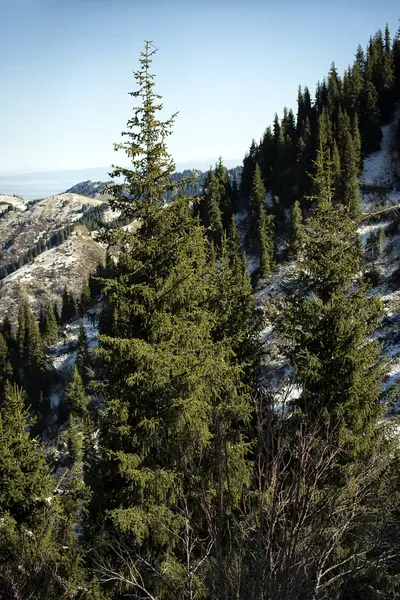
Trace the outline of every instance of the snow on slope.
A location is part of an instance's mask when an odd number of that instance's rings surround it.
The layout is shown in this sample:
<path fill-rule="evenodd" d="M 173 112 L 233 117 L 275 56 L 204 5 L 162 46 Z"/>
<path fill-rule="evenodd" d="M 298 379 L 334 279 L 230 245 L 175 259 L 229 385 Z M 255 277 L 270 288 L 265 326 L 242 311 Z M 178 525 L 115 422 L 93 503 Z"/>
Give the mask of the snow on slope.
<path fill-rule="evenodd" d="M 74 295 L 79 295 L 83 282 L 105 257 L 105 250 L 92 239 L 91 235 L 82 230 L 78 230 L 73 232 L 69 239 L 59 246 L 46 251 L 37 256 L 33 262 L 25 265 L 9 275 L 0 282 L 0 321 L 7 313 L 13 322 L 15 320 L 19 303 L 25 298 L 30 302 L 32 309 L 36 312 L 48 301 L 60 303 L 62 291 L 65 285 Z"/>
<path fill-rule="evenodd" d="M 64 391 L 66 385 L 72 373 L 76 361 L 78 341 L 81 320 L 79 319 L 65 325 L 62 330 L 60 341 L 48 349 L 47 355 L 50 360 L 52 365 L 58 372 L 61 377 L 61 381 L 54 388 L 50 396 L 51 409 L 57 408 Z M 88 341 L 89 350 L 91 351 L 98 346 L 98 336 L 99 332 L 97 322 L 97 318 L 103 305 L 99 304 L 89 310 L 82 320 Z"/>
<path fill-rule="evenodd" d="M 393 171 L 391 157 L 391 153 L 393 149 L 393 141 L 396 129 L 396 123 L 392 123 L 382 127 L 382 138 L 380 150 L 371 154 L 364 159 L 363 170 L 360 179 L 360 185 L 389 187 L 393 185 Z"/>
<path fill-rule="evenodd" d="M 25 200 L 19 197 L 12 196 L 1 194 L 0 195 L 0 205 L 2 204 L 11 205 L 18 210 L 24 211 L 27 209 L 27 205 Z"/>
<path fill-rule="evenodd" d="M 28 207 L 24 212 L 14 211 L 6 214 L 0 221 L 0 264 L 3 265 L 18 260 L 32 244 L 40 238 L 47 239 L 56 230 L 79 219 L 82 215 L 84 207 L 92 207 L 101 205 L 105 200 L 89 198 L 75 194 L 64 194 L 48 197 Z"/>

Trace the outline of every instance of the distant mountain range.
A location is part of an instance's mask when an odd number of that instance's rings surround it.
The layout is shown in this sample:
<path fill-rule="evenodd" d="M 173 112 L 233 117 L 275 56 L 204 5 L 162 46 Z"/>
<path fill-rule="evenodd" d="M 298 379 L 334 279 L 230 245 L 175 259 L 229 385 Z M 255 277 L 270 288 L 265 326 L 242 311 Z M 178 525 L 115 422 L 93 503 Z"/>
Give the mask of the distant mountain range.
<path fill-rule="evenodd" d="M 96 181 L 86 180 L 78 183 L 67 189 L 64 193 L 69 193 L 78 194 L 93 198 L 98 198 L 110 182 L 102 181 Z M 208 171 L 204 171 L 189 169 L 179 172 L 175 172 L 172 176 L 172 180 L 178 181 L 186 177 L 191 177 L 195 171 L 197 173 L 197 177 L 196 181 L 186 186 L 184 192 L 191 197 L 202 193 L 206 179 Z M 242 167 L 235 167 L 228 170 L 230 176 L 232 179 L 235 175 L 237 180 L 239 183 Z"/>
<path fill-rule="evenodd" d="M 92 181 L 93 182 L 105 182 L 110 179 L 109 174 L 111 167 L 96 167 L 94 168 L 63 170 L 57 171 L 22 173 L 11 173 L 0 176 L 0 195 L 15 195 L 23 198 L 27 200 L 42 198 L 62 193 L 66 190 L 73 188 L 80 182 Z M 196 165 L 193 161 L 182 163 L 176 163 L 177 173 L 195 169 L 201 172 L 207 172 L 216 161 L 212 159 L 205 161 L 199 161 Z M 242 160 L 224 160 L 225 167 L 232 168 L 241 164 Z"/>

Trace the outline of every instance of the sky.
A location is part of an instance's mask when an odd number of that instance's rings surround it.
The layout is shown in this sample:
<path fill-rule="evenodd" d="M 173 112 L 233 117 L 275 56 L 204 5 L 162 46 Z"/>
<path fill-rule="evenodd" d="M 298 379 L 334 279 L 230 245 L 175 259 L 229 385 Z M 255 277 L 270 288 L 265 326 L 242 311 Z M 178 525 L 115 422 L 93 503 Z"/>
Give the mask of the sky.
<path fill-rule="evenodd" d="M 152 63 L 157 92 L 163 96 L 164 117 L 179 111 L 169 143 L 169 150 L 178 165 L 206 168 L 221 155 L 228 165 L 240 164 L 253 138 L 259 140 L 276 113 L 281 116 L 285 105 L 296 110 L 297 86 L 307 84 L 313 95 L 317 81 L 323 79 L 333 60 L 341 74 L 352 61 L 359 42 L 365 47 L 371 34 L 388 24 L 392 34 L 398 29 L 400 13 L 398 0 L 351 0 L 326 3 L 321 0 L 159 0 L 0 0 L 2 19 L 0 50 L 1 91 L 0 96 L 0 176 L 7 174 L 109 166 L 113 163 L 126 164 L 127 160 L 113 151 L 113 143 L 120 141 L 120 134 L 131 115 L 134 101 L 127 93 L 135 89 L 134 73 L 145 40 L 152 40 L 159 50 Z"/>

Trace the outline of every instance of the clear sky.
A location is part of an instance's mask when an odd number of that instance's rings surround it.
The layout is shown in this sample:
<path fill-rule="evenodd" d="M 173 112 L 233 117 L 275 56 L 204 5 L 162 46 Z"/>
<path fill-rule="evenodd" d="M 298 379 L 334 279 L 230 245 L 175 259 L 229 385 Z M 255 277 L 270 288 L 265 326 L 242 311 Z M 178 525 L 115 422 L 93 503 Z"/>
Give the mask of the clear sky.
<path fill-rule="evenodd" d="M 316 82 L 326 74 L 333 60 L 341 73 L 353 59 L 358 43 L 365 47 L 369 36 L 388 22 L 392 34 L 397 30 L 400 11 L 399 0 L 338 0 L 330 3 L 320 0 L 0 0 L 1 17 L 0 66 L 0 173 L 53 170 L 108 166 L 113 162 L 123 162 L 112 149 L 131 114 L 132 98 L 126 93 L 135 88 L 132 71 L 136 70 L 144 39 L 152 39 L 159 50 L 153 62 L 158 93 L 162 94 L 166 114 L 180 111 L 169 147 L 177 163 L 192 163 L 204 168 L 222 154 L 223 159 L 240 163 L 253 137 L 258 140 L 276 112 L 281 116 L 284 105 L 295 109 L 298 84 L 308 85 L 313 95 Z"/>

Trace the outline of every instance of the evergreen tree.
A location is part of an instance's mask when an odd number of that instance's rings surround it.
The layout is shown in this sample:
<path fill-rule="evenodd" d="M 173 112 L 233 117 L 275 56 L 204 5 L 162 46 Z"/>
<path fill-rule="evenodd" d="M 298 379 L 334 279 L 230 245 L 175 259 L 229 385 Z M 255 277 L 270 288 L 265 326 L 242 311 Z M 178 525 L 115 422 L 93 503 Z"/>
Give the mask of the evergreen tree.
<path fill-rule="evenodd" d="M 52 345 L 56 343 L 58 338 L 58 334 L 57 323 L 55 315 L 52 307 L 50 303 L 48 303 L 43 312 L 42 310 L 40 321 L 40 331 L 42 338 L 46 345 Z"/>
<path fill-rule="evenodd" d="M 46 358 L 38 324 L 26 301 L 20 305 L 18 316 L 17 351 L 18 359 L 17 366 L 18 382 L 24 386 L 28 394 L 34 410 L 37 409 L 41 392 L 45 392 L 47 385 L 47 371 Z"/>
<path fill-rule="evenodd" d="M 240 203 L 240 209 L 249 208 L 249 201 L 254 173 L 255 167 L 259 157 L 259 150 L 253 138 L 249 151 L 245 156 L 243 161 L 243 165 L 239 189 Z M 278 140 L 276 136 L 280 134 L 275 132 L 275 123 L 274 125 L 274 132 L 272 150 L 274 156 L 277 156 L 278 147 L 277 149 Z M 279 120 L 277 123 L 279 129 Z"/>
<path fill-rule="evenodd" d="M 11 378 L 12 374 L 12 368 L 9 359 L 9 351 L 8 346 L 4 337 L 2 333 L 0 333 L 0 403 L 2 398 L 6 382 Z"/>
<path fill-rule="evenodd" d="M 246 369 L 246 379 L 250 381 L 253 377 L 254 363 L 257 357 L 257 328 L 254 315 L 254 300 L 250 276 L 247 265 L 247 261 L 241 245 L 234 216 L 232 216 L 228 237 L 225 233 L 222 240 L 220 257 L 215 272 L 215 295 L 213 309 L 216 320 L 213 335 L 214 340 L 227 342 L 235 354 L 235 360 Z"/>
<path fill-rule="evenodd" d="M 76 366 L 78 370 L 81 377 L 85 380 L 86 378 L 86 368 L 89 364 L 89 348 L 88 341 L 83 321 L 81 321 L 80 326 L 78 340 L 77 356 L 76 361 Z"/>
<path fill-rule="evenodd" d="M 337 194 L 341 202 L 347 207 L 352 218 L 358 217 L 361 213 L 362 207 L 358 178 L 360 159 L 351 134 L 350 124 L 350 120 L 347 113 L 339 110 L 338 129 L 338 137 L 339 149 L 341 157 L 341 162 L 340 185 Z"/>
<path fill-rule="evenodd" d="M 341 181 L 342 177 L 341 168 L 341 160 L 339 151 L 338 146 L 335 139 L 333 144 L 332 157 L 332 170 L 333 184 L 335 189 L 340 189 Z"/>
<path fill-rule="evenodd" d="M 68 291 L 66 285 L 63 290 L 62 299 L 61 317 L 61 322 L 64 323 L 74 318 L 76 315 L 77 310 L 75 300 L 72 294 Z"/>
<path fill-rule="evenodd" d="M 88 399 L 83 384 L 82 378 L 77 367 L 75 367 L 73 373 L 71 380 L 66 388 L 65 395 L 67 403 L 70 409 L 71 414 L 81 419 L 87 416 L 88 408 Z"/>
<path fill-rule="evenodd" d="M 359 122 L 357 113 L 355 113 L 352 122 L 351 131 L 356 161 L 357 166 L 358 170 L 358 175 L 360 175 L 362 170 L 363 163 L 362 154 L 362 145 L 359 128 Z"/>
<path fill-rule="evenodd" d="M 88 280 L 84 280 L 83 286 L 80 298 L 79 305 L 79 312 L 81 316 L 84 316 L 91 304 L 91 294 L 89 286 Z"/>
<path fill-rule="evenodd" d="M 378 254 L 378 241 L 375 233 L 371 232 L 368 237 L 366 241 L 365 250 L 365 252 L 368 258 L 373 261 L 377 258 Z"/>
<path fill-rule="evenodd" d="M 206 215 L 204 220 L 203 218 L 203 223 L 210 228 L 210 237 L 217 245 L 220 244 L 223 228 L 223 223 L 220 205 L 221 205 L 221 192 L 218 179 L 214 171 L 210 168 L 206 181 L 206 199 L 205 203 Z"/>
<path fill-rule="evenodd" d="M 219 203 L 221 214 L 223 227 L 226 232 L 229 229 L 233 212 L 232 205 L 232 190 L 230 182 L 228 170 L 224 167 L 221 156 L 215 167 L 215 175 L 218 187 Z"/>
<path fill-rule="evenodd" d="M 224 535 L 229 514 L 238 503 L 247 480 L 249 466 L 246 460 L 247 446 L 243 439 L 242 427 L 251 414 L 246 391 L 241 381 L 241 367 L 234 363 L 231 348 L 223 341 L 218 343 L 213 339 L 215 318 L 213 311 L 215 265 L 210 264 L 210 248 L 203 228 L 193 215 L 192 200 L 178 194 L 165 206 L 165 197 L 171 185 L 170 176 L 174 168 L 164 142 L 173 121 L 161 122 L 156 116 L 160 108 L 154 89 L 154 80 L 149 71 L 153 51 L 148 41 L 141 57 L 141 69 L 134 75 L 140 89 L 132 94 L 142 99 L 142 105 L 134 109 L 134 116 L 128 123 L 130 142 L 122 146 L 132 160 L 132 169 L 115 168 L 114 175 L 125 176 L 125 185 L 111 187 L 111 206 L 138 218 L 140 225 L 136 232 L 112 231 L 112 241 L 122 246 L 114 278 L 104 282 L 112 316 L 104 335 L 100 337 L 99 357 L 105 378 L 100 388 L 107 406 L 101 428 L 101 457 L 93 478 L 95 496 L 92 515 L 99 520 L 98 528 L 129 536 L 140 555 L 156 567 L 163 564 L 163 577 L 148 576 L 143 562 L 140 567 L 149 590 L 168 596 L 168 583 L 176 571 L 169 566 L 175 564 L 180 572 L 187 573 L 184 550 L 179 541 L 187 525 L 197 537 L 212 535 L 212 556 L 217 566 L 212 577 L 216 585 L 223 585 Z"/>
<path fill-rule="evenodd" d="M 362 142 L 362 148 L 364 153 L 368 153 L 379 149 L 381 139 L 382 135 L 380 125 L 380 113 L 378 105 L 378 95 L 373 82 L 366 80 L 361 96 L 360 111 L 360 130 Z"/>
<path fill-rule="evenodd" d="M 303 281 L 301 295 L 291 295 L 280 325 L 289 339 L 288 355 L 303 393 L 298 403 L 311 420 L 321 418 L 325 410 L 331 423 L 336 423 L 340 439 L 353 455 L 369 452 L 376 432 L 377 420 L 380 413 L 379 396 L 383 368 L 377 341 L 368 339 L 382 315 L 379 299 L 367 297 L 365 288 L 355 279 L 360 269 L 361 249 L 355 225 L 339 205 L 333 203 L 331 164 L 327 155 L 319 152 L 315 185 L 318 194 L 316 212 L 303 232 L 303 249 L 301 267 Z"/>
<path fill-rule="evenodd" d="M 72 597 L 79 593 L 79 588 L 83 581 L 82 573 L 73 572 L 73 564 L 77 557 L 76 534 L 73 529 L 74 524 L 63 510 L 62 505 L 54 491 L 55 482 L 45 461 L 43 450 L 36 439 L 30 438 L 29 427 L 29 417 L 24 408 L 24 399 L 21 390 L 6 383 L 5 399 L 0 408 L 0 511 L 2 517 L 0 532 L 0 566 L 1 590 L 5 598 L 30 598 L 38 600 L 50 599 L 67 593 Z"/>
<path fill-rule="evenodd" d="M 265 188 L 262 180 L 260 167 L 257 163 L 255 170 L 251 195 L 251 227 L 252 235 L 255 240 L 260 257 L 260 269 L 259 273 L 261 278 L 268 276 L 272 272 L 274 251 L 274 239 L 272 217 L 266 213 L 266 197 Z"/>
<path fill-rule="evenodd" d="M 384 252 L 386 243 L 386 238 L 385 231 L 383 227 L 380 227 L 378 233 L 378 244 L 379 254 L 381 254 Z"/>
<path fill-rule="evenodd" d="M 231 188 L 232 202 L 232 209 L 235 214 L 239 209 L 239 188 L 236 175 L 236 172 L 234 172 L 232 180 Z"/>
<path fill-rule="evenodd" d="M 296 258 L 300 249 L 302 241 L 302 231 L 303 227 L 302 220 L 302 213 L 299 202 L 296 200 L 292 207 L 291 216 L 291 225 L 289 239 L 289 252 L 292 258 Z"/>

